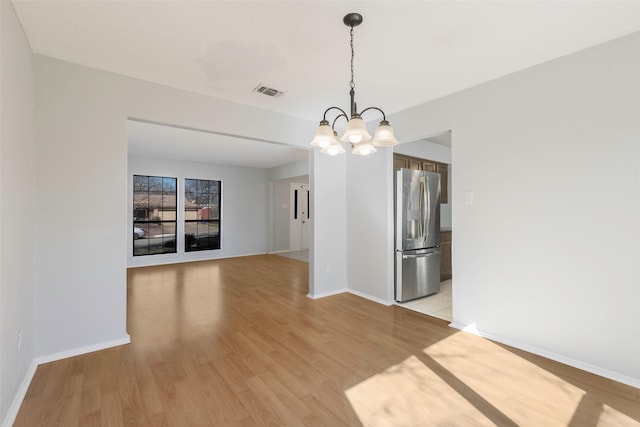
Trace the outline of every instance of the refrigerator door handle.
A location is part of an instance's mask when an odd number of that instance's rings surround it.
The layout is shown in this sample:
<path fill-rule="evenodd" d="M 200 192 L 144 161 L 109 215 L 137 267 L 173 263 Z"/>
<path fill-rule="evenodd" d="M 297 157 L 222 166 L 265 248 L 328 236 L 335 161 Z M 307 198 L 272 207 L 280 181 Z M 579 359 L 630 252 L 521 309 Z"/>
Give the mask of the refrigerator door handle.
<path fill-rule="evenodd" d="M 414 258 L 423 258 L 438 255 L 441 253 L 439 252 L 433 252 L 425 254 L 409 255 L 402 255 L 403 259 Z"/>
<path fill-rule="evenodd" d="M 429 235 L 430 224 L 428 224 L 428 221 L 430 221 L 431 215 L 431 206 L 430 187 L 429 178 L 425 177 L 426 181 L 427 181 L 425 185 L 425 196 L 427 203 L 427 215 L 425 216 L 424 223 L 424 227 L 426 230 L 426 240 L 424 241 L 429 241 L 430 236 Z"/>
<path fill-rule="evenodd" d="M 419 191 L 420 195 L 420 224 L 419 222 L 421 228 L 420 233 L 420 238 L 424 241 L 429 241 L 429 234 L 428 221 L 430 217 L 431 213 L 431 204 L 428 177 L 424 175 L 420 177 L 420 187 Z M 425 209 L 425 201 L 426 203 L 426 212 Z"/>
<path fill-rule="evenodd" d="M 424 180 L 425 180 L 424 176 L 420 176 L 419 182 L 419 186 L 418 195 L 419 199 L 418 203 L 419 207 L 418 235 L 418 238 L 424 241 L 424 224 L 425 220 L 424 211 L 424 202 L 425 184 Z"/>

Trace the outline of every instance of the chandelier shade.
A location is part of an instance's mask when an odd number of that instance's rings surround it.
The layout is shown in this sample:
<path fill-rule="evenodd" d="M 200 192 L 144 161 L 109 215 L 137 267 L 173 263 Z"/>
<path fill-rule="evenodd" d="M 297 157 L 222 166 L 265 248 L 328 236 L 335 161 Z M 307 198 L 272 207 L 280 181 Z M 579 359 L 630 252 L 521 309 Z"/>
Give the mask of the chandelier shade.
<path fill-rule="evenodd" d="M 393 129 L 389 125 L 387 121 L 382 121 L 376 129 L 374 135 L 372 143 L 373 145 L 381 147 L 386 147 L 393 146 L 399 144 L 395 137 Z"/>
<path fill-rule="evenodd" d="M 327 108 L 310 145 L 320 148 L 320 153 L 331 155 L 337 155 L 345 152 L 341 142 L 347 143 L 351 146 L 353 154 L 365 156 L 376 152 L 376 147 L 390 147 L 398 144 L 394 132 L 386 118 L 385 114 L 379 107 L 368 107 L 358 113 L 355 98 L 354 65 L 354 28 L 363 22 L 362 16 L 357 13 L 349 13 L 343 19 L 344 24 L 350 27 L 351 65 L 351 79 L 349 83 L 350 89 L 350 115 L 340 108 L 335 106 Z M 372 138 L 361 115 L 369 110 L 375 110 L 382 114 L 382 120 L 376 129 Z M 335 123 L 339 118 L 343 118 L 347 121 L 345 131 L 340 138 L 334 130 Z M 337 113 L 331 125 L 327 119 L 327 114 L 333 111 Z"/>
<path fill-rule="evenodd" d="M 327 147 L 335 141 L 334 137 L 335 133 L 331 127 L 328 122 L 324 123 L 321 123 L 317 129 L 313 139 L 311 145 L 316 147 L 325 148 Z"/>
<path fill-rule="evenodd" d="M 334 130 L 334 137 L 333 142 L 326 147 L 322 148 L 320 152 L 323 154 L 327 154 L 333 156 L 344 153 L 345 151 L 339 138 L 337 134 Z"/>
<path fill-rule="evenodd" d="M 341 139 L 344 142 L 355 144 L 371 140 L 371 136 L 367 130 L 366 126 L 362 118 L 358 117 L 353 117 L 348 121 L 346 129 Z"/>
<path fill-rule="evenodd" d="M 365 156 L 376 152 L 377 151 L 375 147 L 369 142 L 363 142 L 355 144 L 354 144 L 352 152 L 352 154 L 357 155 Z"/>

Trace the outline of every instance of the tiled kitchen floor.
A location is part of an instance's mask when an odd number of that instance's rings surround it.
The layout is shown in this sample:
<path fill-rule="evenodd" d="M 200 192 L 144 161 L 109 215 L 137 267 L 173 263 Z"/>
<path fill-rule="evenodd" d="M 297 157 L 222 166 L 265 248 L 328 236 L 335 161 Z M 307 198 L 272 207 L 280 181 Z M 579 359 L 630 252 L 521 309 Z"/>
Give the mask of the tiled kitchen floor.
<path fill-rule="evenodd" d="M 449 321 L 452 321 L 452 305 L 451 301 L 452 295 L 452 280 L 447 280 L 442 282 L 441 283 L 441 289 L 439 293 L 429 296 L 404 303 L 397 303 L 399 306 L 438 318 Z"/>

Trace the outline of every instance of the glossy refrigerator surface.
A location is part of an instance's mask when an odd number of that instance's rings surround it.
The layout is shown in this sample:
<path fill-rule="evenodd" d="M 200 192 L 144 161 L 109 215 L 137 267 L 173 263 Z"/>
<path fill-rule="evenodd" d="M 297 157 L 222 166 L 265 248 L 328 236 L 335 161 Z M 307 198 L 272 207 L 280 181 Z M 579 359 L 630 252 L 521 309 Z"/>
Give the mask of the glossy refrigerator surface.
<path fill-rule="evenodd" d="M 440 287 L 440 175 L 432 172 L 403 169 L 398 169 L 395 176 L 395 287 L 395 300 L 402 302 L 438 292 Z"/>

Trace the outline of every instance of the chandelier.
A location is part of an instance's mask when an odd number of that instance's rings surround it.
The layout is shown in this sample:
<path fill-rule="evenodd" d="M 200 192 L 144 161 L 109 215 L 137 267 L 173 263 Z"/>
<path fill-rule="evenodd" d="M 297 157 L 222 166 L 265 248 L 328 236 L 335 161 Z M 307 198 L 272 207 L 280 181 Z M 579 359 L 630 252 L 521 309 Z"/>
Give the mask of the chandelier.
<path fill-rule="evenodd" d="M 394 136 L 393 130 L 386 119 L 385 113 L 379 107 L 367 107 L 358 114 L 355 98 L 354 67 L 354 28 L 362 23 L 363 17 L 357 13 L 348 13 L 343 19 L 344 24 L 350 28 L 351 65 L 350 96 L 350 116 L 341 108 L 334 106 L 325 110 L 323 117 L 311 143 L 312 146 L 320 148 L 320 152 L 324 154 L 337 155 L 345 152 L 342 142 L 348 143 L 352 149 L 352 153 L 356 155 L 367 155 L 377 151 L 375 147 L 393 146 L 399 143 Z M 372 136 L 368 131 L 361 115 L 370 110 L 375 110 L 382 114 L 382 120 Z M 346 130 L 340 139 L 334 128 L 336 121 L 340 118 L 347 120 Z M 327 119 L 327 114 L 334 109 L 338 113 L 331 124 Z"/>

